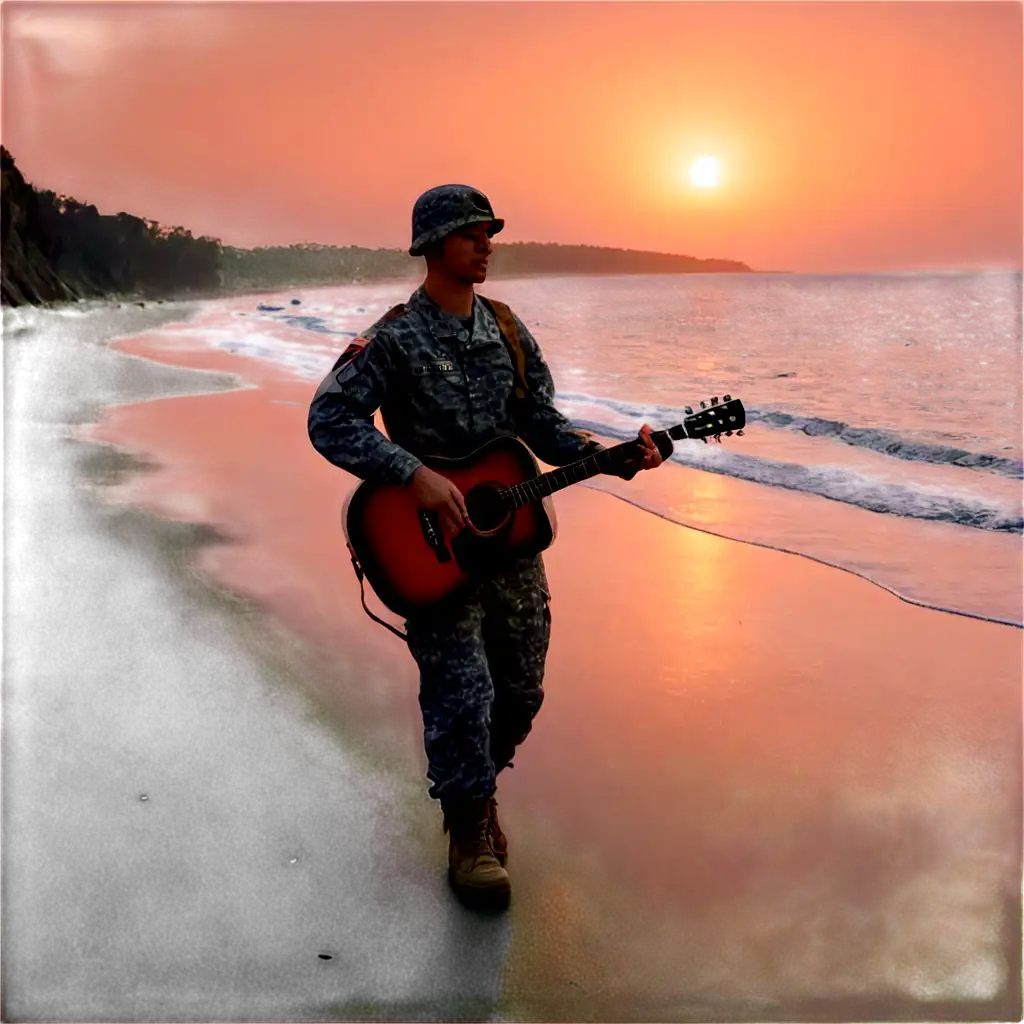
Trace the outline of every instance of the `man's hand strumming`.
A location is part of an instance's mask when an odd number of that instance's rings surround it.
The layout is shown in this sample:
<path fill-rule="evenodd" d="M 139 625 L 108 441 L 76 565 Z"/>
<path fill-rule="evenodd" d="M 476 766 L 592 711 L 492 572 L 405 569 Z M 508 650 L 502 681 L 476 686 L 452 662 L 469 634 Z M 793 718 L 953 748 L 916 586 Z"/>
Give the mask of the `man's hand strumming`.
<path fill-rule="evenodd" d="M 409 483 L 418 507 L 437 512 L 441 529 L 445 537 L 453 537 L 465 527 L 472 527 L 462 493 L 452 482 L 442 475 L 424 466 L 420 466 L 414 473 Z"/>

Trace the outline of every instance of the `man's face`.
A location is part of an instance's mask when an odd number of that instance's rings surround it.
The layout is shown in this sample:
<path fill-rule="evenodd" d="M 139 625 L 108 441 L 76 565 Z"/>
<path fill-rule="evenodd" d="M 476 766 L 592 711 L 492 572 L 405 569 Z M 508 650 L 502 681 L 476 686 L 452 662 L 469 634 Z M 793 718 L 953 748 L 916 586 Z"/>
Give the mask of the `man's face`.
<path fill-rule="evenodd" d="M 453 279 L 463 284 L 481 284 L 486 278 L 488 259 L 492 251 L 491 239 L 488 233 L 491 222 L 486 221 L 467 225 L 454 231 L 443 239 L 440 262 L 442 270 Z"/>

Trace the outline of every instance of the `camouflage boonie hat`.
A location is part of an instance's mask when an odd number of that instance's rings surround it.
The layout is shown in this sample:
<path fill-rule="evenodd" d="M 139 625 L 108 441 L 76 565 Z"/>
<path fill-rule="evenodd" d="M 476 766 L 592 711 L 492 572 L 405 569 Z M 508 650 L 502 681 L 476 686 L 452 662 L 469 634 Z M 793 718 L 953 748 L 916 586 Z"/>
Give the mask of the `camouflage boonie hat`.
<path fill-rule="evenodd" d="M 422 194 L 416 201 L 412 214 L 412 244 L 408 253 L 413 256 L 421 256 L 426 246 L 469 224 L 491 221 L 490 235 L 502 230 L 505 220 L 495 217 L 489 200 L 482 192 L 469 186 L 456 184 L 448 184 L 435 187 Z"/>

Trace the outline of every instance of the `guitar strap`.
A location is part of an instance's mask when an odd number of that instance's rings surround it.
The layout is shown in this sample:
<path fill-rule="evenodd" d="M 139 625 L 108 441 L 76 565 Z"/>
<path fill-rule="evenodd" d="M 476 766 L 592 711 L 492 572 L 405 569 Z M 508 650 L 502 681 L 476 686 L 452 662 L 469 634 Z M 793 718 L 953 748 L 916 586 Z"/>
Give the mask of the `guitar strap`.
<path fill-rule="evenodd" d="M 407 635 L 374 614 L 368 607 L 365 600 L 364 579 L 364 575 L 355 553 L 349 544 L 348 548 L 353 567 L 360 585 L 360 593 L 362 606 L 367 615 L 373 620 L 386 628 L 402 640 L 407 640 Z"/>
<path fill-rule="evenodd" d="M 528 386 L 525 375 L 525 352 L 512 311 L 507 305 L 498 301 L 479 296 L 495 317 L 503 340 L 509 351 L 515 377 L 515 382 L 513 394 L 516 400 L 520 402 L 524 401 L 528 392 Z"/>
<path fill-rule="evenodd" d="M 496 319 L 501 337 L 507 348 L 512 362 L 515 380 L 512 397 L 518 402 L 524 401 L 528 392 L 528 387 L 525 375 L 525 353 L 512 311 L 505 303 L 479 296 Z M 402 640 L 407 640 L 407 635 L 377 616 L 368 608 L 365 599 L 364 574 L 352 546 L 348 545 L 351 561 L 359 583 L 362 607 L 370 618 L 390 631 Z M 400 303 L 389 310 L 378 320 L 374 326 L 386 323 L 404 314 L 406 310 L 405 304 Z M 335 369 L 349 357 L 356 355 L 361 348 L 353 345 L 339 359 Z"/>

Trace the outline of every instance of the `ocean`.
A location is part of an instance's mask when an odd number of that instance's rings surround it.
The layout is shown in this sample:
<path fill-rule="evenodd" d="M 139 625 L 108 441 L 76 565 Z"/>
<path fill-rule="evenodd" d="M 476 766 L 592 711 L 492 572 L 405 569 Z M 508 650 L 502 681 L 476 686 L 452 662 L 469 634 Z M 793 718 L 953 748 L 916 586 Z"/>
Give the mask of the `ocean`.
<path fill-rule="evenodd" d="M 670 465 L 627 482 L 601 476 L 588 483 L 680 525 L 794 553 L 855 573 L 912 603 L 1020 626 L 1022 595 L 1021 274 L 981 272 L 883 275 L 680 275 L 498 279 L 479 290 L 511 304 L 539 341 L 555 380 L 558 407 L 577 424 L 611 443 L 633 436 L 644 421 L 658 430 L 682 421 L 685 407 L 728 394 L 743 400 L 748 420 L 744 435 L 716 444 L 678 441 Z M 306 289 L 220 300 L 183 331 L 206 345 L 273 361 L 311 382 L 321 379 L 351 338 L 412 291 L 407 281 Z"/>

